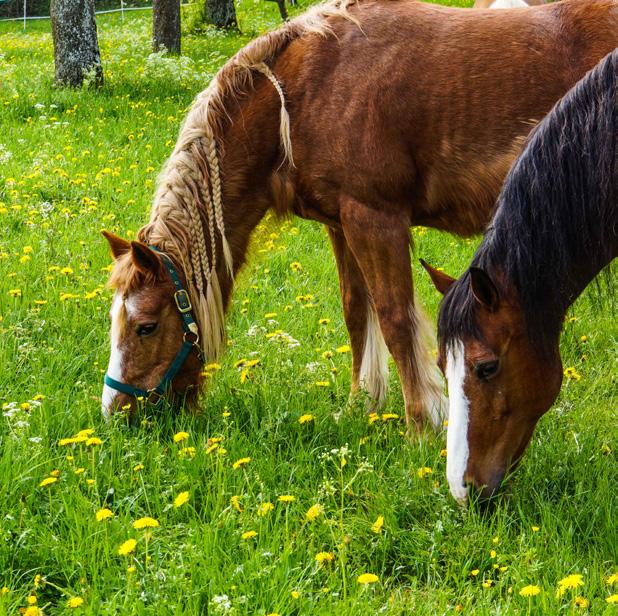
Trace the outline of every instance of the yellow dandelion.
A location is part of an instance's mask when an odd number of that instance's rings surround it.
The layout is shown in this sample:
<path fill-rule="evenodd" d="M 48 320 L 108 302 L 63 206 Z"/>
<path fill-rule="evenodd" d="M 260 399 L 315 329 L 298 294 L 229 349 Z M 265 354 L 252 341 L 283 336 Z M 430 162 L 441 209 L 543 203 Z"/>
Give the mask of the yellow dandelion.
<path fill-rule="evenodd" d="M 371 528 L 372 532 L 376 534 L 377 534 L 381 533 L 384 523 L 384 517 L 380 515 L 377 518 L 373 524 Z"/>
<path fill-rule="evenodd" d="M 334 561 L 335 557 L 334 553 L 328 552 L 320 552 L 316 554 L 315 559 L 317 563 L 321 565 Z"/>
<path fill-rule="evenodd" d="M 618 594 L 613 594 L 606 598 L 606 602 L 609 604 L 618 604 Z"/>
<path fill-rule="evenodd" d="M 589 600 L 582 596 L 577 596 L 574 600 L 574 605 L 578 607 L 583 609 L 587 609 L 588 608 L 590 604 Z"/>
<path fill-rule="evenodd" d="M 34 606 L 30 606 L 23 611 L 22 616 L 38 616 L 43 613 L 42 612 L 41 613 L 38 607 L 33 605 Z"/>
<path fill-rule="evenodd" d="M 394 413 L 386 413 L 382 414 L 381 419 L 384 422 L 388 422 L 389 420 L 398 419 L 399 417 L 400 416 Z"/>
<path fill-rule="evenodd" d="M 608 585 L 612 585 L 618 583 L 618 572 L 616 573 L 614 573 L 608 577 L 606 581 Z"/>
<path fill-rule="evenodd" d="M 479 569 L 475 569 L 471 571 L 470 574 L 475 577 L 480 573 L 480 571 Z"/>
<path fill-rule="evenodd" d="M 72 597 L 68 600 L 67 605 L 68 607 L 73 609 L 81 607 L 84 603 L 84 602 L 83 598 L 79 597 Z"/>
<path fill-rule="evenodd" d="M 342 345 L 336 349 L 337 353 L 339 353 L 341 354 L 350 352 L 351 348 L 349 345 Z"/>
<path fill-rule="evenodd" d="M 482 586 L 485 588 L 490 588 L 493 584 L 493 580 L 489 579 L 482 582 Z"/>
<path fill-rule="evenodd" d="M 377 575 L 370 573 L 365 573 L 358 576 L 357 580 L 358 584 L 365 585 L 371 584 L 375 583 L 379 581 L 379 577 Z"/>
<path fill-rule="evenodd" d="M 230 504 L 240 513 L 244 512 L 240 504 L 240 496 L 236 495 L 233 495 L 230 499 Z"/>
<path fill-rule="evenodd" d="M 295 501 L 296 497 L 295 496 L 286 494 L 287 495 L 281 495 L 278 497 L 278 501 L 282 503 L 290 503 Z"/>
<path fill-rule="evenodd" d="M 251 457 L 243 457 L 234 462 L 232 466 L 234 470 L 244 467 L 251 461 Z"/>
<path fill-rule="evenodd" d="M 327 325 L 330 323 L 330 319 L 326 318 L 321 318 L 323 319 L 319 319 L 318 323 L 321 325 Z"/>
<path fill-rule="evenodd" d="M 253 538 L 257 536 L 257 532 L 253 530 L 249 530 L 251 531 L 246 531 L 242 533 L 241 538 L 244 540 L 248 540 Z"/>
<path fill-rule="evenodd" d="M 306 517 L 308 521 L 313 521 L 323 512 L 323 508 L 322 505 L 318 504 L 314 504 L 308 509 L 306 513 Z"/>
<path fill-rule="evenodd" d="M 538 595 L 541 591 L 540 587 L 536 585 L 528 585 L 519 590 L 519 595 L 523 597 L 530 597 Z"/>
<path fill-rule="evenodd" d="M 328 381 L 316 381 L 315 384 L 318 387 L 328 387 L 330 386 L 330 382 Z"/>
<path fill-rule="evenodd" d="M 88 446 L 97 446 L 102 445 L 103 441 L 99 438 L 95 437 L 91 437 L 86 440 L 85 445 Z"/>
<path fill-rule="evenodd" d="M 417 471 L 417 475 L 419 478 L 423 478 L 433 473 L 432 468 L 428 467 L 420 467 Z"/>
<path fill-rule="evenodd" d="M 113 513 L 110 509 L 106 508 L 103 508 L 99 510 L 95 513 L 96 521 L 101 522 L 109 518 L 113 517 Z"/>
<path fill-rule="evenodd" d="M 118 554 L 123 556 L 132 553 L 135 549 L 137 545 L 137 541 L 134 539 L 129 539 L 122 543 L 118 549 Z"/>
<path fill-rule="evenodd" d="M 292 598 L 296 600 L 296 599 L 300 598 L 300 592 L 299 592 L 295 590 L 289 592 Z"/>
<path fill-rule="evenodd" d="M 160 526 L 159 521 L 151 517 L 144 517 L 137 520 L 133 523 L 133 527 L 136 529 L 155 528 Z"/>
<path fill-rule="evenodd" d="M 580 574 L 572 574 L 558 581 L 558 585 L 566 589 L 574 589 L 579 587 L 583 585 L 583 576 Z"/>
<path fill-rule="evenodd" d="M 290 268 L 294 271 L 300 271 L 302 268 L 301 264 L 298 262 L 293 262 L 290 264 Z"/>
<path fill-rule="evenodd" d="M 181 431 L 177 433 L 176 433 L 173 438 L 174 443 L 180 443 L 187 440 L 189 438 L 189 434 L 187 432 Z"/>
<path fill-rule="evenodd" d="M 270 502 L 265 502 L 261 504 L 260 504 L 257 510 L 257 512 L 258 516 L 263 517 L 267 515 L 268 513 L 274 509 L 274 505 Z"/>
<path fill-rule="evenodd" d="M 303 414 L 298 420 L 299 424 L 303 424 L 314 421 L 315 419 L 314 415 L 310 414 Z"/>
<path fill-rule="evenodd" d="M 95 432 L 96 431 L 92 428 L 89 428 L 81 430 L 74 436 L 77 438 L 88 437 L 92 436 Z"/>
<path fill-rule="evenodd" d="M 179 493 L 174 500 L 174 508 L 178 508 L 187 503 L 189 499 L 189 491 L 184 491 L 180 493 Z"/>
<path fill-rule="evenodd" d="M 56 477 L 51 476 L 44 479 L 40 482 L 39 487 L 45 487 L 49 486 L 58 481 L 58 478 Z"/>
<path fill-rule="evenodd" d="M 133 470 L 134 472 L 138 472 L 144 469 L 144 465 L 142 463 L 138 463 L 133 468 Z"/>
<path fill-rule="evenodd" d="M 536 526 L 531 526 L 531 530 L 534 532 L 538 532 L 540 529 L 540 527 Z"/>
<path fill-rule="evenodd" d="M 37 602 L 37 597 L 34 595 L 30 595 L 27 597 L 27 601 L 29 605 L 35 605 Z"/>

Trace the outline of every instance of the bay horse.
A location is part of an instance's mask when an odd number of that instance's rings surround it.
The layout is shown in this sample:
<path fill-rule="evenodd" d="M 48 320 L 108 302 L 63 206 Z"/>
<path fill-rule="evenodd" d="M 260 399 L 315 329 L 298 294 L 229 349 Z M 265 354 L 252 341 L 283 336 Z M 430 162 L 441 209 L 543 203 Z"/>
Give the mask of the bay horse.
<path fill-rule="evenodd" d="M 466 236 L 483 231 L 506 173 L 531 128 L 572 85 L 618 43 L 618 0 L 576 0 L 518 11 L 471 11 L 402 0 L 331 0 L 248 44 L 224 65 L 206 90 L 198 95 L 181 128 L 178 141 L 159 178 L 150 218 L 133 243 L 107 233 L 115 264 L 109 283 L 116 289 L 111 314 L 111 356 L 103 394 L 103 413 L 151 396 L 158 402 L 162 392 L 194 402 L 200 385 L 201 354 L 212 362 L 224 344 L 224 318 L 236 273 L 245 260 L 250 234 L 270 207 L 280 215 L 295 215 L 325 224 L 334 250 L 352 354 L 352 392 L 364 387 L 377 406 L 383 401 L 387 386 L 387 352 L 394 357 L 402 386 L 408 427 L 420 429 L 426 417 L 439 426 L 446 406 L 439 374 L 427 350 L 428 324 L 413 297 L 409 227 L 423 224 Z M 190 317 L 197 332 L 191 332 L 183 314 Z M 180 285 L 172 280 L 170 264 Z"/>
<path fill-rule="evenodd" d="M 447 440 L 447 476 L 453 496 L 465 502 L 468 483 L 481 491 L 481 497 L 492 497 L 507 471 L 518 463 L 528 444 L 536 424 L 558 395 L 563 375 L 559 346 L 560 331 L 568 308 L 596 276 L 618 255 L 618 49 L 614 50 L 555 106 L 538 126 L 506 179 L 494 216 L 468 270 L 457 281 L 425 264 L 436 286 L 444 295 L 439 314 L 439 361 L 449 384 L 450 410 Z"/>

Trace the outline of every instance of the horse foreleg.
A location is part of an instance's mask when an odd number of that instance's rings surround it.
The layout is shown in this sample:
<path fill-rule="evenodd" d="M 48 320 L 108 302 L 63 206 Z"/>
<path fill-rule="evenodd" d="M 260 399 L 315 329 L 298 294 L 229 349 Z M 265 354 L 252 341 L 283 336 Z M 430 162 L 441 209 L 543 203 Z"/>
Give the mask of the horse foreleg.
<path fill-rule="evenodd" d="M 402 386 L 408 430 L 415 426 L 419 431 L 427 417 L 435 427 L 439 425 L 445 408 L 441 384 L 433 361 L 428 352 L 425 336 L 428 331 L 428 325 L 424 316 L 414 303 L 410 254 L 409 226 L 405 215 L 389 213 L 371 208 L 350 198 L 344 198 L 340 205 L 340 215 L 345 239 L 361 270 L 375 307 L 381 329 L 388 348 L 396 363 Z"/>
<path fill-rule="evenodd" d="M 356 260 L 350 249 L 342 232 L 327 227 L 338 269 L 341 295 L 345 322 L 349 333 L 352 356 L 352 395 L 362 388 L 369 394 L 371 410 L 382 405 L 386 396 L 388 385 L 388 352 L 378 322 L 374 307 L 362 273 Z"/>

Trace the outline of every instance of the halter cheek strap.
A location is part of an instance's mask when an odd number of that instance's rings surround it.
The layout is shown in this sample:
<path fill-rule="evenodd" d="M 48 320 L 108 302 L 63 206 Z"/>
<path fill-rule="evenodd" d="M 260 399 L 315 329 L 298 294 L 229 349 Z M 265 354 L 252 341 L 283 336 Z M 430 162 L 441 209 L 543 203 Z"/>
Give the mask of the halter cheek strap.
<path fill-rule="evenodd" d="M 161 406 L 166 393 L 171 389 L 172 382 L 178 373 L 193 349 L 197 350 L 199 359 L 203 362 L 203 354 L 199 345 L 199 329 L 193 317 L 192 307 L 188 293 L 184 288 L 176 270 L 171 260 L 155 246 L 149 246 L 152 250 L 160 255 L 167 271 L 175 287 L 174 300 L 182 319 L 184 332 L 182 346 L 158 385 L 154 389 L 146 390 L 116 380 L 106 373 L 104 377 L 104 384 L 120 392 L 138 398 L 143 398 L 157 408 Z"/>

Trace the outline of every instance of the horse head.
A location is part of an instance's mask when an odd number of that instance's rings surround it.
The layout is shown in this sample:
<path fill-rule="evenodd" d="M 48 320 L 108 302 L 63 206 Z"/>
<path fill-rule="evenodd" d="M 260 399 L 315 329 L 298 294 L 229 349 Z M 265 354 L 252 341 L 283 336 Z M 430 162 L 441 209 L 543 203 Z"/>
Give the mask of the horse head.
<path fill-rule="evenodd" d="M 515 291 L 498 276 L 492 277 L 482 269 L 471 267 L 460 279 L 456 280 L 423 262 L 435 286 L 443 295 L 438 324 L 440 342 L 438 363 L 448 382 L 449 392 L 449 421 L 447 439 L 447 476 L 452 494 L 461 502 L 467 501 L 469 486 L 478 491 L 482 499 L 491 498 L 497 491 L 505 475 L 517 465 L 527 447 L 539 418 L 548 410 L 559 392 L 562 380 L 562 367 L 557 343 L 551 352 L 541 351 L 531 338 Z"/>
<path fill-rule="evenodd" d="M 171 402 L 184 399 L 190 403 L 197 395 L 202 363 L 200 357 L 198 331 L 191 315 L 191 304 L 184 290 L 185 281 L 182 273 L 167 256 L 141 242 L 125 240 L 110 233 L 104 232 L 115 261 L 109 284 L 115 289 L 111 312 L 111 353 L 102 398 L 102 411 L 108 417 L 116 408 L 133 409 L 139 400 L 159 405 L 165 396 Z"/>

